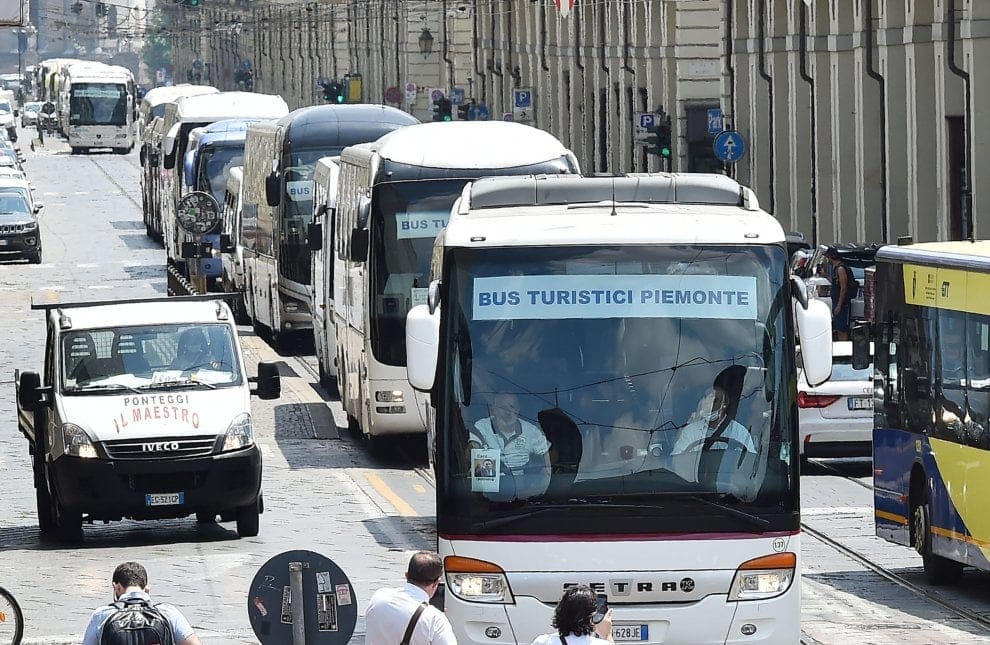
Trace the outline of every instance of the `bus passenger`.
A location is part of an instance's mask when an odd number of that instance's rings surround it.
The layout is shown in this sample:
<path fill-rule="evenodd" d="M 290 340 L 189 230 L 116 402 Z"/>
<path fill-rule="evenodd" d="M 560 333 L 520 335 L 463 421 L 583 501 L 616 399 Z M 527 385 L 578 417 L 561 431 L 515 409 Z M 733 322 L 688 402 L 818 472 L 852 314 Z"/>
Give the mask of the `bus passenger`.
<path fill-rule="evenodd" d="M 509 393 L 500 393 L 495 396 L 490 415 L 476 422 L 474 430 L 471 434 L 469 445 L 472 449 L 483 448 L 499 450 L 502 473 L 510 473 L 515 483 L 515 497 L 523 498 L 541 494 L 546 490 L 550 480 L 549 442 L 542 431 L 534 424 L 519 417 L 519 405 L 516 395 Z"/>

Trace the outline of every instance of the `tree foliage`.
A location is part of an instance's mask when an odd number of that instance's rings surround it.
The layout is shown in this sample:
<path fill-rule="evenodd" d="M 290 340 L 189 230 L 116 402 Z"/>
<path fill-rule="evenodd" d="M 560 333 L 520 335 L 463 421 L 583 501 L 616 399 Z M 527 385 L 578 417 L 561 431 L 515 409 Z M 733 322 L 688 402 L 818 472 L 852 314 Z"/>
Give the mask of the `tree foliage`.
<path fill-rule="evenodd" d="M 149 25 L 141 53 L 141 58 L 153 79 L 157 70 L 172 66 L 172 40 L 169 31 L 171 24 L 169 17 L 162 12 L 156 12 Z"/>

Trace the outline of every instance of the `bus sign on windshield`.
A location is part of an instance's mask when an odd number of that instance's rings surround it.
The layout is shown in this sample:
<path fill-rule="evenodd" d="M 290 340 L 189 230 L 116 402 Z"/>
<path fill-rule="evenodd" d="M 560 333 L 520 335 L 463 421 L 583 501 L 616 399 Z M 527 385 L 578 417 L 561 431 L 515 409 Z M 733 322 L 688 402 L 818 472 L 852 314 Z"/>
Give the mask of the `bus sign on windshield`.
<path fill-rule="evenodd" d="M 597 318 L 685 318 L 754 320 L 757 316 L 756 277 L 746 276 L 596 275 L 534 275 L 474 278 L 473 320 Z"/>

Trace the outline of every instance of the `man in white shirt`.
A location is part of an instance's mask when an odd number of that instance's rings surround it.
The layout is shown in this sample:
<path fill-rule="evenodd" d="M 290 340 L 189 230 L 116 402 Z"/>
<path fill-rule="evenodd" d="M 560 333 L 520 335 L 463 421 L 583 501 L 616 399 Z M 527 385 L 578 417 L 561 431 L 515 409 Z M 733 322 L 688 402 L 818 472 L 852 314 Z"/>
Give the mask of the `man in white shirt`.
<path fill-rule="evenodd" d="M 367 632 L 365 641 L 366 645 L 397 645 L 401 644 L 416 645 L 456 645 L 456 640 L 450 622 L 442 612 L 428 603 L 437 590 L 442 574 L 442 563 L 438 553 L 422 551 L 414 554 L 410 560 L 406 574 L 406 584 L 399 588 L 383 588 L 374 593 L 369 603 L 366 615 Z"/>
<path fill-rule="evenodd" d="M 494 449 L 499 451 L 499 470 L 514 480 L 513 497 L 521 499 L 536 496 L 546 491 L 551 476 L 549 452 L 551 445 L 540 428 L 519 416 L 519 404 L 516 395 L 509 393 L 499 393 L 494 399 L 491 409 L 491 415 L 476 422 L 469 439 L 469 446 L 473 449 Z"/>

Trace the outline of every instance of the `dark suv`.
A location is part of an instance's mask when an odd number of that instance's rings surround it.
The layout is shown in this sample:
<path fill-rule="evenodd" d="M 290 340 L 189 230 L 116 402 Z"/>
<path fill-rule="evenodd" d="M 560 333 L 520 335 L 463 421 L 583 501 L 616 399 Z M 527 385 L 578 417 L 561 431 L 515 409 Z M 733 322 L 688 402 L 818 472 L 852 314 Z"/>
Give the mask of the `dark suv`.
<path fill-rule="evenodd" d="M 880 244 L 843 243 L 831 245 L 835 247 L 843 261 L 851 270 L 858 283 L 859 288 L 857 294 L 854 294 L 851 305 L 851 314 L 853 319 L 864 318 L 863 288 L 865 283 L 865 270 L 875 264 L 875 256 Z M 829 245 L 820 245 L 814 252 L 811 257 L 802 267 L 795 269 L 795 273 L 804 279 L 808 287 L 809 296 L 831 302 L 831 267 L 825 253 Z"/>
<path fill-rule="evenodd" d="M 23 197 L 12 193 L 1 193 L 0 198 L 0 259 L 26 259 L 31 263 L 42 263 L 42 248 L 39 222 L 36 215 Z"/>

